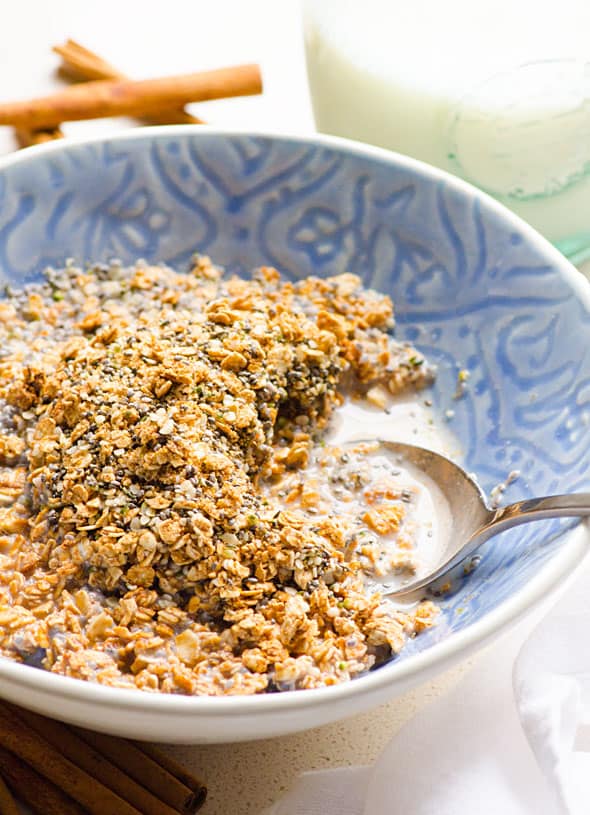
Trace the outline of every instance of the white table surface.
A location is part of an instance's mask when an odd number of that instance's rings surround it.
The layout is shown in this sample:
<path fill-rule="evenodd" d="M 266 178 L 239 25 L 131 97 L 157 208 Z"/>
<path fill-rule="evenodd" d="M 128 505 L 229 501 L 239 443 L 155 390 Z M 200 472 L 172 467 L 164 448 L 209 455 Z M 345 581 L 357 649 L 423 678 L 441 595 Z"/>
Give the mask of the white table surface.
<path fill-rule="evenodd" d="M 208 123 L 300 133 L 313 131 L 313 119 L 307 90 L 298 1 L 294 0 L 109 0 L 86 2 L 82 0 L 0 0 L 0 100 L 16 99 L 45 94 L 61 83 L 52 75 L 58 61 L 49 48 L 71 36 L 93 49 L 117 66 L 137 78 L 194 71 L 251 61 L 262 65 L 265 90 L 263 96 L 212 102 L 193 107 Z M 468 662 L 375 711 L 337 724 L 281 739 L 220 746 L 166 748 L 209 784 L 209 799 L 203 811 L 206 815 L 255 814 L 278 797 L 296 775 L 307 769 L 371 763 L 392 734 L 419 709 L 449 688 L 468 667 Z M 69 124 L 63 129 L 70 135 L 109 132 L 134 124 L 127 119 Z M 16 149 L 11 130 L 0 127 L 0 155 Z"/>

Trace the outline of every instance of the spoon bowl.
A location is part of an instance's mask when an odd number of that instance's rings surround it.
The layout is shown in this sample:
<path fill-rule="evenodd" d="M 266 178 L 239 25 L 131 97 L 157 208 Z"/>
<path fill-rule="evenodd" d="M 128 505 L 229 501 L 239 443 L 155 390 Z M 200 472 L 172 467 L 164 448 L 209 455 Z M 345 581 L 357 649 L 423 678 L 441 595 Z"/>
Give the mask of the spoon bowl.
<path fill-rule="evenodd" d="M 409 581 L 391 588 L 386 586 L 381 594 L 394 597 L 402 597 L 429 586 L 476 552 L 479 547 L 492 537 L 512 527 L 525 523 L 558 517 L 580 517 L 590 515 L 590 493 L 556 495 L 527 499 L 499 508 L 491 507 L 484 493 L 473 476 L 469 475 L 461 466 L 444 456 L 431 450 L 400 442 L 379 440 L 380 446 L 391 453 L 401 463 L 412 466 L 436 483 L 448 505 L 451 518 L 451 529 L 438 563 Z"/>

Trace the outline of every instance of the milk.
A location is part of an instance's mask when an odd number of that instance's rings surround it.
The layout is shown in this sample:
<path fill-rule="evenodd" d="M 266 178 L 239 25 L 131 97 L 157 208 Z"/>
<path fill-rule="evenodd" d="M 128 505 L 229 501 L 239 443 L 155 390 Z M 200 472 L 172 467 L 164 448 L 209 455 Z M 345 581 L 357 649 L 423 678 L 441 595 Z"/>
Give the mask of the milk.
<path fill-rule="evenodd" d="M 305 32 L 309 82 L 318 129 L 387 147 L 430 163 L 461 176 L 499 198 L 553 241 L 566 241 L 570 250 L 590 244 L 590 29 L 590 1 L 581 0 L 404 0 L 308 0 L 305 5 Z"/>
<path fill-rule="evenodd" d="M 385 411 L 362 400 L 346 399 L 345 403 L 334 411 L 325 439 L 327 445 L 347 446 L 354 442 L 375 440 L 398 441 L 417 445 L 456 459 L 461 459 L 461 448 L 457 439 L 418 394 L 393 398 Z M 450 506 L 439 486 L 423 472 L 406 462 L 392 459 L 390 463 L 396 467 L 398 483 L 415 493 L 413 540 L 418 563 L 417 577 L 431 571 L 440 564 L 452 543 L 453 521 Z M 382 587 L 401 587 L 409 580 L 407 575 L 391 573 L 380 579 L 367 578 L 366 583 L 371 590 Z M 396 600 L 397 607 L 410 607 L 421 598 L 423 592 L 402 601 Z M 345 515 L 352 504 L 338 506 L 337 501 L 332 510 L 337 516 Z M 385 447 L 375 453 L 377 459 L 390 457 Z M 307 475 L 314 474 L 313 467 L 305 471 Z M 392 541 L 392 552 L 397 547 Z"/>

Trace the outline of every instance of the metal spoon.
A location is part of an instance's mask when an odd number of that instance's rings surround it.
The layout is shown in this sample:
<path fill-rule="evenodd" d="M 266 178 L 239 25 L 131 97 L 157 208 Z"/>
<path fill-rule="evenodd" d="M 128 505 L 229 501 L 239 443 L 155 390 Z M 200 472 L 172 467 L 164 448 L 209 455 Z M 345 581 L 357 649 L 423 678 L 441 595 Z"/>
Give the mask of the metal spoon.
<path fill-rule="evenodd" d="M 429 450 L 408 444 L 390 441 L 379 441 L 380 445 L 394 454 L 400 462 L 413 466 L 429 477 L 437 484 L 448 503 L 452 520 L 452 527 L 446 548 L 438 565 L 411 581 L 394 587 L 385 587 L 381 594 L 400 597 L 428 586 L 472 554 L 486 541 L 497 534 L 519 524 L 557 517 L 590 516 L 590 493 L 548 496 L 524 500 L 496 509 L 490 508 L 485 495 L 475 480 L 458 465 L 444 456 Z"/>

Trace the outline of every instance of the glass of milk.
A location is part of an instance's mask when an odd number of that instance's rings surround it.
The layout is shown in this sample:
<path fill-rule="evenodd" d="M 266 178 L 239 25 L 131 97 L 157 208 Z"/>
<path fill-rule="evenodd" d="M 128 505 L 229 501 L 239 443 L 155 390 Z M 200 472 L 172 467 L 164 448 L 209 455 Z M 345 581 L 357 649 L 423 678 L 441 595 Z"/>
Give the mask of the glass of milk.
<path fill-rule="evenodd" d="M 317 127 L 321 131 L 365 141 L 410 155 L 463 177 L 502 201 L 578 262 L 590 257 L 590 0 L 443 0 L 304 0 L 305 41 L 309 81 Z"/>

